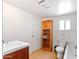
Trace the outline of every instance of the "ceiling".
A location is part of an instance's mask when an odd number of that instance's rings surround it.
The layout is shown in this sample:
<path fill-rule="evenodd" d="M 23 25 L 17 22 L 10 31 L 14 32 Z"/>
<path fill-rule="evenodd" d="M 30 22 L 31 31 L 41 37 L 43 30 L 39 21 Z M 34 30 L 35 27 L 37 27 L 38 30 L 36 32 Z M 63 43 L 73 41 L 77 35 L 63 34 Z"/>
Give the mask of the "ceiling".
<path fill-rule="evenodd" d="M 43 17 L 48 17 L 57 16 L 69 14 L 77 12 L 77 7 L 76 3 L 77 5 L 77 0 L 4 0 L 4 2 L 6 2 L 12 5 L 25 11 L 38 16 Z"/>

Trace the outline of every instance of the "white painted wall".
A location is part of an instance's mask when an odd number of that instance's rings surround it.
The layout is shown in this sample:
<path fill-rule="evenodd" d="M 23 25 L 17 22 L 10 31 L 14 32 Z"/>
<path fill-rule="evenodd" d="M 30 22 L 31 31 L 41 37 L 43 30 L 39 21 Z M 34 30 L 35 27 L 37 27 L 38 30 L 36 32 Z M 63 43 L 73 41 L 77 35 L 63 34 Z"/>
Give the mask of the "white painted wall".
<path fill-rule="evenodd" d="M 58 38 L 59 39 L 63 40 L 63 45 L 65 41 L 71 42 L 72 43 L 76 45 L 77 45 L 77 15 L 78 14 L 74 13 L 73 14 L 61 16 L 56 17 L 52 17 L 54 21 L 54 32 L 53 30 L 54 34 L 54 37 L 53 35 L 54 39 L 54 45 L 58 44 L 57 43 Z M 71 23 L 71 30 L 69 31 L 60 31 L 59 28 L 59 21 L 62 20 L 67 20 L 70 19 Z"/>
<path fill-rule="evenodd" d="M 66 41 L 71 43 L 75 45 L 77 45 L 77 13 L 74 13 L 72 14 L 61 16 L 52 17 L 53 22 L 54 20 L 53 25 L 53 42 L 54 46 L 57 45 L 58 45 L 58 40 L 61 39 L 62 40 L 61 43 L 63 45 L 63 47 Z M 63 31 L 59 30 L 59 21 L 62 20 L 69 20 L 70 18 L 71 26 L 71 30 L 67 31 Z"/>
<path fill-rule="evenodd" d="M 30 49 L 30 53 L 40 48 L 41 48 L 41 42 L 42 44 L 41 39 L 41 23 L 40 19 L 42 19 L 38 17 L 23 11 L 15 7 L 5 3 L 2 4 L 4 4 L 3 7 L 3 41 L 4 39 L 6 43 L 7 42 L 13 40 L 19 40 L 27 42 L 30 42 L 31 44 Z M 77 30 L 75 29 L 77 29 L 77 25 L 75 24 L 77 24 L 77 20 L 76 13 L 72 14 L 63 16 L 56 17 L 52 17 L 54 21 L 54 32 L 53 30 L 54 36 L 53 35 L 54 39 L 54 45 L 58 44 L 57 43 L 57 41 L 56 40 L 64 38 L 63 39 L 63 40 L 68 41 L 75 44 L 77 43 L 77 36 L 76 38 L 77 34 Z M 71 30 L 69 31 L 60 31 L 59 28 L 59 20 L 63 20 L 61 19 L 66 19 L 64 20 L 69 19 L 71 20 Z M 32 37 L 33 34 L 34 37 Z M 59 36 L 60 34 L 61 36 L 62 37 Z M 62 35 L 63 34 L 65 35 Z"/>
<path fill-rule="evenodd" d="M 30 49 L 30 53 L 37 49 L 41 48 L 41 44 L 40 46 L 41 42 L 41 38 L 40 40 L 41 36 L 41 32 L 40 34 L 41 30 L 41 26 L 39 25 L 41 25 L 41 21 L 39 20 L 42 20 L 38 17 L 26 12 L 19 9 L 15 7 L 4 2 L 3 5 L 3 40 L 6 42 L 14 40 L 19 40 L 31 43 Z M 32 38 L 32 32 L 34 34 L 34 38 Z"/>

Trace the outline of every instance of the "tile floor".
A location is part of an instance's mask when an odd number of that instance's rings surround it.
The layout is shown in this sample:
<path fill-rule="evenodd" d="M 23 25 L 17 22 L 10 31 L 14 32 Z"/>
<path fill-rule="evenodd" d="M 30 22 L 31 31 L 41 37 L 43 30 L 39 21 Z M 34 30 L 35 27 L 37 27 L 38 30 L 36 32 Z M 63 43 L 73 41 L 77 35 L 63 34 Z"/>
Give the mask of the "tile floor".
<path fill-rule="evenodd" d="M 40 49 L 36 51 L 31 54 L 30 55 L 30 59 L 58 59 L 56 57 L 56 53 L 54 52 L 48 52 L 41 49 Z"/>

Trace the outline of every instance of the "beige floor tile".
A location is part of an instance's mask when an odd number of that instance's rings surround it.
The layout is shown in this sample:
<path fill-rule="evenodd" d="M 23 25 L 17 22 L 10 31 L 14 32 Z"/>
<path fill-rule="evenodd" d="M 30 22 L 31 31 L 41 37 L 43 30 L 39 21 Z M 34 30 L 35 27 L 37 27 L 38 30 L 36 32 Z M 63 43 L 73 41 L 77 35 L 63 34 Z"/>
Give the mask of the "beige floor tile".
<path fill-rule="evenodd" d="M 31 54 L 30 55 L 30 59 L 56 59 L 56 53 L 54 52 L 48 52 L 41 49 L 37 50 L 39 51 L 34 52 Z"/>

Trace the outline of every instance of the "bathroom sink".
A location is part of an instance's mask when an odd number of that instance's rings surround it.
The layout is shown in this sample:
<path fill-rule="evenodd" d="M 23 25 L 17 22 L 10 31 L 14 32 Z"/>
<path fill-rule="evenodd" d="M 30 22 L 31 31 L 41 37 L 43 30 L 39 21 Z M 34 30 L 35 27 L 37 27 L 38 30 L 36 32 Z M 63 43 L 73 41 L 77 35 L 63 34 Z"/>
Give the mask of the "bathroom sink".
<path fill-rule="evenodd" d="M 18 40 L 14 41 L 11 41 L 7 43 L 4 43 L 3 46 L 3 55 L 5 55 L 13 52 L 18 50 L 29 46 L 31 44 L 20 41 L 16 41 Z"/>

